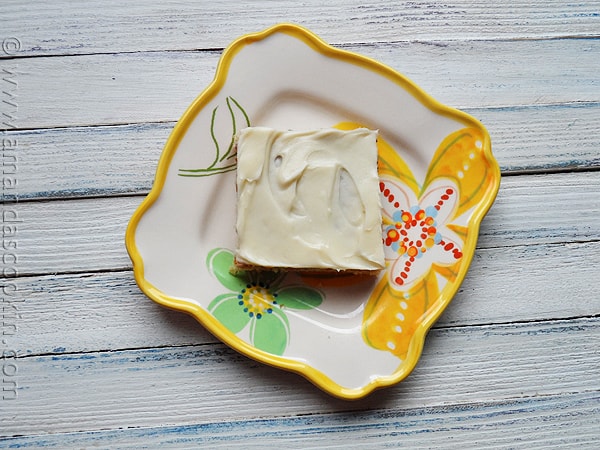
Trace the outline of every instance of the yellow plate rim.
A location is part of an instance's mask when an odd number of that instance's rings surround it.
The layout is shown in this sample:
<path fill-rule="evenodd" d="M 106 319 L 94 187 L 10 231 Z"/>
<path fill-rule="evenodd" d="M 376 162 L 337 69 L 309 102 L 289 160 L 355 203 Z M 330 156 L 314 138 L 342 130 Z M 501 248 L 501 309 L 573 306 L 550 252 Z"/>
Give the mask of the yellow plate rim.
<path fill-rule="evenodd" d="M 495 200 L 500 184 L 500 169 L 491 151 L 491 142 L 488 132 L 480 122 L 466 113 L 440 103 L 399 72 L 371 58 L 331 46 L 310 31 L 296 24 L 282 23 L 259 32 L 243 35 L 225 49 L 220 59 L 213 81 L 190 105 L 176 124 L 166 143 L 158 163 L 153 185 L 149 193 L 133 214 L 125 233 L 125 245 L 132 261 L 135 280 L 140 289 L 155 302 L 169 308 L 189 313 L 221 341 L 242 354 L 269 365 L 301 374 L 317 386 L 333 396 L 349 400 L 362 398 L 376 389 L 398 383 L 410 374 L 419 360 L 427 332 L 447 306 L 464 279 L 473 257 L 481 221 Z M 426 107 L 440 115 L 450 117 L 469 126 L 481 130 L 484 137 L 482 149 L 493 170 L 495 185 L 477 208 L 470 221 L 472 229 L 464 246 L 472 251 L 463 252 L 467 259 L 455 281 L 456 289 L 438 302 L 438 306 L 420 323 L 415 331 L 407 356 L 392 375 L 379 377 L 359 388 L 350 389 L 343 387 L 321 372 L 306 364 L 270 354 L 260 350 L 236 337 L 206 310 L 199 305 L 167 296 L 144 278 L 144 264 L 135 242 L 135 235 L 138 224 L 145 213 L 159 197 L 162 191 L 170 164 L 182 138 L 197 115 L 220 91 L 225 82 L 228 70 L 235 55 L 246 46 L 266 38 L 276 33 L 283 33 L 299 39 L 316 51 L 328 57 L 357 65 L 385 77 L 413 95 Z"/>

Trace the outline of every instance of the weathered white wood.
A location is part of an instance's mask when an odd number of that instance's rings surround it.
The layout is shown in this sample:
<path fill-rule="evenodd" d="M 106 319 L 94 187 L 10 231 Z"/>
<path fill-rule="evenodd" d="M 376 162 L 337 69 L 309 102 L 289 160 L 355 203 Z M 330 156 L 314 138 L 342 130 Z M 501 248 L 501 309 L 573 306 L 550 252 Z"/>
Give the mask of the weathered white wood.
<path fill-rule="evenodd" d="M 288 449 L 321 448 L 381 448 L 386 447 L 463 449 L 472 447 L 475 442 L 478 449 L 514 447 L 531 449 L 562 448 L 593 448 L 598 442 L 598 430 L 600 426 L 599 395 L 596 391 L 579 394 L 525 398 L 494 403 L 399 410 L 347 412 L 267 419 L 241 420 L 230 423 L 217 422 L 197 425 L 141 428 L 42 436 L 17 437 L 7 440 L 5 444 L 17 447 L 72 448 L 92 448 L 98 445 L 116 448 L 245 448 L 284 448 Z"/>
<path fill-rule="evenodd" d="M 361 401 L 353 402 L 332 399 L 299 377 L 252 361 L 220 345 L 99 352 L 85 354 L 40 356 L 17 359 L 18 372 L 15 376 L 19 388 L 17 398 L 4 402 L 1 413 L 2 423 L 1 435 L 34 434 L 98 430 L 110 428 L 149 427 L 197 424 L 342 411 L 374 409 L 405 411 L 413 408 L 481 404 L 529 397 L 592 392 L 598 395 L 598 376 L 600 372 L 600 319 L 584 319 L 566 321 L 436 329 L 431 332 L 421 360 L 413 374 L 397 386 L 380 391 Z"/>
<path fill-rule="evenodd" d="M 122 124 L 132 122 L 175 120 L 182 114 L 190 103 L 213 79 L 219 52 L 197 53 L 166 52 L 154 53 L 117 54 L 54 58 L 37 58 L 18 60 L 0 60 L 0 72 L 6 78 L 10 76 L 18 85 L 17 95 L 16 108 L 4 107 L 11 117 L 3 117 L 0 129 L 31 128 L 78 125 Z"/>
<path fill-rule="evenodd" d="M 158 158 L 175 123 L 170 122 L 115 126 L 81 127 L 27 131 L 10 131 L 0 135 L 0 139 L 10 140 L 15 148 L 5 152 L 7 156 L 12 153 L 17 157 L 18 186 L 15 190 L 19 199 L 79 197 L 147 192 L 151 187 Z M 509 108 L 485 108 L 466 110 L 485 124 L 491 136 L 494 154 L 504 174 L 538 171 L 595 168 L 600 167 L 600 103 L 591 104 Z"/>
<path fill-rule="evenodd" d="M 6 265 L 14 266 L 20 275 L 54 273 L 70 271 L 80 272 L 123 269 L 130 267 L 130 261 L 125 251 L 124 240 L 125 229 L 135 209 L 142 202 L 142 197 L 110 197 L 78 200 L 64 200 L 14 203 L 4 206 L 11 216 L 16 215 L 22 222 L 17 224 L 12 239 L 17 247 L 13 252 L 18 259 L 15 265 L 12 256 Z M 548 175 L 508 177 L 503 179 L 499 195 L 482 224 L 479 244 L 479 248 L 500 247 L 546 243 L 558 243 L 597 240 L 600 235 L 600 178 L 597 172 L 584 172 Z"/>
<path fill-rule="evenodd" d="M 21 55 L 63 54 L 209 48 L 221 48 L 241 34 L 256 32 L 279 22 L 294 22 L 304 25 L 333 43 L 415 40 L 529 38 L 575 36 L 597 36 L 600 24 L 597 1 L 566 3 L 559 0 L 530 2 L 524 1 L 499 2 L 452 0 L 446 2 L 337 0 L 325 3 L 315 0 L 299 2 L 277 1 L 257 1 L 183 2 L 179 0 L 130 1 L 125 4 L 115 0 L 96 2 L 94 6 L 62 0 L 43 5 L 12 0 L 3 2 L 0 11 L 3 22 L 3 37 L 15 37 L 21 40 Z"/>
<path fill-rule="evenodd" d="M 17 325 L 17 329 L 10 339 L 11 347 L 21 355 L 32 355 L 44 353 L 69 353 L 124 349 L 201 344 L 218 342 L 197 321 L 187 314 L 163 308 L 146 297 L 136 285 L 131 271 L 92 274 L 47 276 L 32 278 L 22 277 L 13 281 L 17 288 L 10 287 L 9 296 L 4 296 L 4 304 L 16 308 L 12 315 L 18 317 L 12 321 Z"/>
<path fill-rule="evenodd" d="M 596 168 L 600 165 L 600 129 L 597 124 L 600 123 L 600 103 L 579 104 L 525 107 L 521 108 L 485 108 L 466 111 L 481 121 L 487 128 L 492 140 L 492 150 L 504 173 L 514 173 L 522 171 L 548 171 Z"/>
<path fill-rule="evenodd" d="M 13 190 L 3 190 L 0 195 L 19 199 L 81 197 L 86 196 L 105 196 L 148 192 L 152 185 L 157 164 L 164 145 L 174 126 L 173 122 L 116 126 L 82 127 L 28 131 L 18 131 L 0 133 L 0 140 L 10 141 L 13 148 L 4 154 L 16 156 L 16 176 L 19 185 Z M 43 160 L 43 171 L 39 162 Z M 13 162 L 7 158 L 6 163 Z M 600 117 L 600 106 L 597 113 Z"/>
<path fill-rule="evenodd" d="M 450 0 L 446 2 L 404 1 L 205 2 L 175 0 L 29 3 L 9 0 L 0 3 L 0 129 L 24 129 L 0 134 L 0 139 L 17 138 L 16 189 L 2 189 L 3 211 L 18 213 L 17 234 L 3 241 L 1 264 L 21 276 L 0 280 L 3 287 L 17 283 L 19 294 L 3 295 L 0 346 L 0 448 L 13 446 L 73 448 L 176 447 L 301 447 L 374 448 L 403 445 L 409 448 L 596 448 L 600 442 L 600 303 L 597 268 L 600 257 L 600 150 L 598 65 L 600 20 L 599 2 Z M 478 249 L 460 292 L 429 334 L 420 364 L 406 381 L 354 403 L 333 399 L 297 376 L 256 363 L 223 346 L 190 317 L 163 309 L 146 298 L 134 284 L 123 242 L 126 223 L 141 199 L 150 186 L 159 153 L 175 120 L 212 79 L 221 49 L 243 33 L 258 31 L 279 21 L 298 21 L 335 45 L 375 58 L 406 74 L 437 99 L 470 112 L 488 127 L 504 176 L 499 197 L 483 224 Z"/>
<path fill-rule="evenodd" d="M 50 353 L 70 353 L 154 347 L 213 343 L 217 340 L 192 318 L 183 313 L 164 309 L 146 298 L 136 286 L 130 271 L 93 274 L 48 276 L 17 279 L 4 298 L 4 304 L 17 327 L 10 339 L 11 347 L 22 356 Z M 600 315 L 600 298 L 593 280 L 597 278 L 597 263 L 600 259 L 600 241 L 570 245 L 554 244 L 478 249 L 469 273 L 453 301 L 434 327 L 462 326 L 517 321 L 545 320 Z M 552 282 L 548 282 L 548 274 L 552 274 Z"/>
<path fill-rule="evenodd" d="M 8 73 L 17 84 L 15 108 L 7 111 L 11 117 L 4 117 L 0 129 L 30 128 L 171 121 L 177 120 L 195 97 L 212 81 L 220 51 L 208 52 L 167 52 L 110 54 L 64 57 L 47 57 L 0 60 L 0 73 Z M 593 39 L 560 39 L 556 40 L 489 41 L 430 43 L 391 43 L 362 46 L 351 45 L 347 48 L 380 61 L 405 74 L 441 102 L 460 108 L 590 102 L 600 102 L 600 86 L 597 81 L 597 56 L 600 51 L 600 41 Z M 549 61 L 541 71 L 538 61 Z"/>

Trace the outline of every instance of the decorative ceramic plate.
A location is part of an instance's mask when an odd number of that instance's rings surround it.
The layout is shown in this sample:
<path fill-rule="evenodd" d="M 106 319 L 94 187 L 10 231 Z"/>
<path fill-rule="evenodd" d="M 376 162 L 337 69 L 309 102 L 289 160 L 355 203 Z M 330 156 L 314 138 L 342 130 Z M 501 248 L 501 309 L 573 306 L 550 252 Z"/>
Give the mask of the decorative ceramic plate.
<path fill-rule="evenodd" d="M 394 384 L 408 375 L 417 363 L 427 331 L 447 306 L 463 280 L 475 249 L 479 225 L 499 189 L 500 171 L 492 155 L 489 135 L 480 123 L 464 113 L 439 104 L 403 76 L 374 60 L 329 46 L 307 30 L 286 23 L 238 39 L 223 52 L 213 83 L 193 102 L 173 130 L 159 162 L 154 187 L 131 219 L 125 239 L 139 287 L 153 300 L 165 306 L 190 313 L 223 342 L 246 355 L 271 365 L 300 373 L 325 391 L 343 398 L 360 398 L 378 387 Z M 348 128 L 363 126 L 379 130 L 379 166 L 386 268 L 378 277 L 336 276 L 316 278 L 292 274 L 231 275 L 229 271 L 236 243 L 235 220 L 236 209 L 235 174 L 236 161 L 232 138 L 238 130 L 251 124 L 283 129 Z"/>

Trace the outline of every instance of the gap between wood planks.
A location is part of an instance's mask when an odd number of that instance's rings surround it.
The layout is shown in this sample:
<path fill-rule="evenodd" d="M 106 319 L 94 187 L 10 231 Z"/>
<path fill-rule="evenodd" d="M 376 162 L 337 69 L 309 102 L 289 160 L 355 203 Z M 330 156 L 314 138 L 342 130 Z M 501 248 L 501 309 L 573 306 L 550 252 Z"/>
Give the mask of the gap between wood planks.
<path fill-rule="evenodd" d="M 17 200 L 24 203 L 36 201 L 133 196 L 147 195 L 152 184 L 154 169 L 162 148 L 174 126 L 174 120 L 117 124 L 62 127 L 0 132 L 5 138 L 17 140 L 32 151 L 21 154 L 19 161 L 21 189 Z M 529 105 L 505 107 L 480 107 L 464 109 L 489 125 L 493 151 L 501 167 L 503 177 L 597 171 L 600 164 L 596 151 L 600 138 L 594 126 L 600 114 L 600 102 L 576 102 L 568 104 L 546 105 Z M 125 147 L 126 153 L 131 154 L 132 167 L 124 167 L 119 176 L 127 178 L 125 183 L 116 182 L 104 172 L 108 162 L 100 160 L 100 168 L 94 163 L 87 150 L 104 145 L 109 146 L 118 144 Z M 37 162 L 40 158 L 49 156 L 48 163 L 66 170 L 74 170 L 74 177 L 58 182 L 47 174 L 38 174 Z M 520 124 L 524 117 L 535 117 L 534 123 L 525 129 Z M 563 140 L 559 143 L 553 137 L 553 129 L 563 130 Z M 536 163 L 532 165 L 529 157 L 521 157 L 518 148 L 522 153 L 537 156 Z M 61 155 L 60 166 L 57 155 Z"/>
<path fill-rule="evenodd" d="M 476 38 L 464 39 L 458 38 L 436 39 L 431 40 L 423 39 L 406 39 L 371 41 L 369 42 L 359 42 L 327 43 L 332 47 L 350 51 L 355 48 L 362 48 L 364 49 L 382 46 L 405 44 L 413 44 L 428 45 L 438 47 L 445 47 L 449 44 L 454 43 L 467 43 L 471 42 L 482 43 L 489 42 L 493 43 L 512 42 L 526 42 L 572 40 L 591 40 L 600 39 L 600 34 L 593 34 L 579 35 L 566 34 L 554 36 L 526 36 L 520 37 Z M 218 46 L 216 47 L 202 47 L 182 49 L 156 49 L 84 52 L 80 53 L 72 52 L 40 54 L 18 54 L 12 55 L 0 54 L 0 61 L 23 60 L 37 58 L 47 58 L 72 57 L 128 55 L 163 53 L 215 53 L 219 55 L 227 48 Z"/>
<path fill-rule="evenodd" d="M 45 127 L 176 120 L 204 86 L 208 86 L 213 79 L 218 55 L 198 52 L 168 52 L 161 57 L 159 53 L 95 55 L 61 60 L 30 59 L 21 63 L 19 83 L 23 93 L 19 98 L 20 117 L 13 128 L 40 129 Z M 553 104 L 574 102 L 598 102 L 594 87 L 595 78 L 593 52 L 600 45 L 597 39 L 579 40 L 537 41 L 537 45 L 512 40 L 502 44 L 484 42 L 468 44 L 459 41 L 451 44 L 451 50 L 438 49 L 420 44 L 400 46 L 375 46 L 366 55 L 399 70 L 422 87 L 428 93 L 443 103 L 463 109 L 485 106 L 506 106 L 522 104 Z M 548 66 L 548 70 L 535 71 L 535 64 L 540 58 L 560 61 L 564 64 Z M 47 72 L 57 72 L 59 77 L 48 79 L 40 75 Z M 61 94 L 57 87 L 69 82 L 70 89 Z M 87 105 L 98 101 L 98 107 L 90 110 Z M 487 58 L 486 70 L 482 70 L 482 57 Z M 190 79 L 197 83 L 197 89 L 190 89 Z M 153 102 L 154 108 L 148 110 L 147 102 Z M 479 93 L 475 98 L 469 90 L 474 90 Z M 140 81 L 140 71 L 145 75 Z"/>
<path fill-rule="evenodd" d="M 0 129 L 0 134 L 10 136 L 10 135 L 25 132 L 41 133 L 45 131 L 52 131 L 91 130 L 102 128 L 114 128 L 136 126 L 147 126 L 170 125 L 174 127 L 178 120 L 164 119 L 166 120 L 140 121 L 110 122 L 93 124 L 79 124 L 50 126 L 30 127 L 16 127 L 8 129 Z M 507 111 L 563 107 L 567 108 L 572 107 L 600 107 L 600 101 L 573 101 L 569 102 L 554 102 L 505 105 L 476 106 L 457 108 L 473 117 L 476 112 L 491 111 Z"/>
<path fill-rule="evenodd" d="M 17 446 L 34 445 L 38 441 L 39 446 L 62 446 L 85 447 L 97 445 L 100 439 L 111 439 L 111 445 L 142 446 L 146 440 L 151 447 L 157 445 L 157 436 L 168 445 L 177 444 L 179 435 L 181 444 L 202 443 L 210 442 L 213 446 L 219 441 L 232 443 L 231 434 L 237 430 L 237 437 L 244 436 L 244 447 L 250 444 L 252 439 L 259 439 L 262 449 L 271 438 L 278 446 L 282 445 L 282 439 L 295 439 L 289 445 L 298 445 L 298 438 L 308 433 L 313 434 L 318 430 L 328 447 L 347 432 L 362 429 L 363 445 L 366 434 L 380 442 L 389 440 L 388 445 L 398 446 L 400 435 L 403 439 L 403 444 L 410 444 L 405 439 L 409 438 L 422 436 L 425 431 L 429 437 L 427 442 L 431 445 L 434 433 L 450 433 L 456 449 L 474 442 L 496 445 L 484 436 L 487 429 L 502 425 L 507 441 L 511 442 L 516 434 L 506 433 L 508 427 L 514 426 L 522 444 L 528 441 L 523 426 L 528 425 L 534 429 L 538 439 L 540 430 L 545 428 L 547 433 L 560 436 L 557 441 L 564 440 L 563 429 L 554 422 L 564 420 L 580 429 L 575 439 L 579 446 L 584 438 L 594 442 L 597 433 L 585 434 L 585 420 L 573 421 L 573 413 L 577 411 L 591 422 L 588 426 L 593 429 L 593 413 L 599 395 L 593 390 L 574 393 L 546 394 L 467 403 L 447 403 L 439 405 L 379 410 L 373 405 L 357 409 L 335 410 L 328 412 L 312 412 L 240 419 L 227 423 L 221 421 L 190 423 L 184 425 L 132 426 L 114 428 L 45 434 L 16 435 L 7 441 Z M 482 433 L 481 439 L 474 439 L 468 432 Z M 439 436 L 438 441 L 447 445 L 447 436 Z M 378 431 L 374 434 L 364 433 L 370 429 Z M 563 411 L 562 416 L 555 411 Z M 230 432 L 223 435 L 225 429 Z"/>
<path fill-rule="evenodd" d="M 145 346 L 137 346 L 113 348 L 102 348 L 91 350 L 65 351 L 49 351 L 16 355 L 15 359 L 22 360 L 39 357 L 56 356 L 89 355 L 101 353 L 107 354 L 134 351 L 138 351 L 162 349 L 202 348 L 216 346 L 226 350 L 231 350 L 232 353 L 237 351 L 229 347 L 225 344 L 215 338 L 213 342 L 205 342 L 194 344 L 185 343 L 179 344 L 172 344 Z M 575 321 L 582 320 L 586 320 L 590 321 L 600 318 L 600 312 L 599 314 L 572 316 L 557 318 L 502 321 L 475 324 L 441 325 L 437 325 L 437 322 L 432 325 L 428 333 L 435 331 L 462 330 L 491 328 L 492 329 L 499 329 L 503 327 L 541 324 L 546 325 L 550 325 L 554 324 L 559 325 L 564 324 L 564 328 L 577 326 Z M 202 324 L 198 323 L 198 326 L 202 328 Z M 241 355 L 250 359 L 248 356 Z"/>
<path fill-rule="evenodd" d="M 22 399 L 27 403 L 16 412 L 25 416 L 29 424 L 13 422 L 14 426 L 32 427 L 41 423 L 35 415 L 23 415 L 39 409 L 42 421 L 53 421 L 52 431 L 61 432 L 72 426 L 71 417 L 82 412 L 84 404 L 100 410 L 117 402 L 101 388 L 119 379 L 113 388 L 120 394 L 133 392 L 133 409 L 120 410 L 125 413 L 115 419 L 107 415 L 100 418 L 104 426 L 115 425 L 125 419 L 130 424 L 141 423 L 135 415 L 135 407 L 145 404 L 137 392 L 147 379 L 153 379 L 158 389 L 147 394 L 165 402 L 156 417 L 141 418 L 143 423 L 169 417 L 177 403 L 171 402 L 171 394 L 185 390 L 186 386 L 198 387 L 199 380 L 213 381 L 180 398 L 185 414 L 200 409 L 200 414 L 188 416 L 191 421 L 212 422 L 217 420 L 210 404 L 237 404 L 240 392 L 246 392 L 247 386 L 257 386 L 247 381 L 250 376 L 271 389 L 248 392 L 256 398 L 281 400 L 281 391 L 287 391 L 286 406 L 278 411 L 279 416 L 306 414 L 315 410 L 314 402 L 323 414 L 338 409 L 383 407 L 387 409 L 420 408 L 424 403 L 431 407 L 443 407 L 450 403 L 467 405 L 502 400 L 591 392 L 597 395 L 597 384 L 590 376 L 597 367 L 597 360 L 589 357 L 597 340 L 598 320 L 582 319 L 542 326 L 527 325 L 490 327 L 485 330 L 475 328 L 471 334 L 460 330 L 435 330 L 419 364 L 411 376 L 397 386 L 377 391 L 365 399 L 350 403 L 339 400 L 322 401 L 329 398 L 304 381 L 298 383 L 298 377 L 257 363 L 220 344 L 202 349 L 189 346 L 172 350 L 152 348 L 146 351 L 100 352 L 93 355 L 54 356 L 22 361 L 29 367 L 31 380 L 36 380 L 38 390 L 56 386 L 58 390 L 52 393 L 58 404 L 40 403 L 35 395 Z M 78 431 L 97 425 L 95 415 L 84 415 Z M 65 390 L 88 393 L 90 384 L 100 389 L 90 391 L 88 397 L 63 397 Z M 239 419 L 238 409 L 222 412 L 223 418 Z M 571 373 L 560 370 L 565 360 L 571 367 Z M 222 396 L 223 389 L 229 391 L 228 398 Z M 172 383 L 160 383 L 168 379 Z"/>

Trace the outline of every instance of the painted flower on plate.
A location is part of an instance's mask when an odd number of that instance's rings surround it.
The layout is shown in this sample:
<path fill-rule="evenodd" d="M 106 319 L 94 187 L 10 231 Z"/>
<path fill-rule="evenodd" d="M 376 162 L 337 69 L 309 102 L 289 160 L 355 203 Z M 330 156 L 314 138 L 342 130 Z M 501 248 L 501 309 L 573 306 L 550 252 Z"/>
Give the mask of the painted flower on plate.
<path fill-rule="evenodd" d="M 249 342 L 256 348 L 275 355 L 283 355 L 290 339 L 290 325 L 284 309 L 305 310 L 315 308 L 323 302 L 324 296 L 319 290 L 303 285 L 284 284 L 286 274 L 271 272 L 242 272 L 235 276 L 230 273 L 234 255 L 229 249 L 217 248 L 208 253 L 206 262 L 209 270 L 229 292 L 216 296 L 208 306 L 208 310 L 232 333 L 237 334 L 249 327 Z"/>
<path fill-rule="evenodd" d="M 462 243 L 460 237 L 450 230 L 447 226 L 456 208 L 459 190 L 451 180 L 439 180 L 428 187 L 419 199 L 412 190 L 400 180 L 381 177 L 380 190 L 383 197 L 382 201 L 384 222 L 384 245 L 385 257 L 389 264 L 389 281 L 396 289 L 405 289 L 426 274 L 433 264 L 442 265 L 453 264 L 462 257 Z"/>
<path fill-rule="evenodd" d="M 417 178 L 397 151 L 382 139 L 379 143 L 379 159 L 380 187 L 383 210 L 383 240 L 387 266 L 387 270 L 371 294 L 366 306 L 363 321 L 363 337 L 368 344 L 375 348 L 390 352 L 402 359 L 412 357 L 415 362 L 426 327 L 422 326 L 442 311 L 456 291 L 466 272 L 468 262 L 474 251 L 481 212 L 489 206 L 489 200 L 497 188 L 497 174 L 483 147 L 484 134 L 479 129 L 465 128 L 450 134 L 440 143 L 431 160 L 424 179 Z"/>

